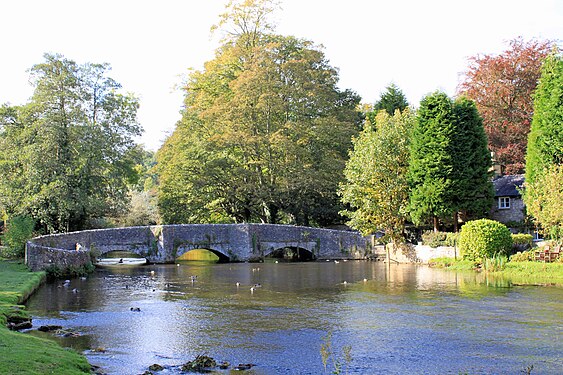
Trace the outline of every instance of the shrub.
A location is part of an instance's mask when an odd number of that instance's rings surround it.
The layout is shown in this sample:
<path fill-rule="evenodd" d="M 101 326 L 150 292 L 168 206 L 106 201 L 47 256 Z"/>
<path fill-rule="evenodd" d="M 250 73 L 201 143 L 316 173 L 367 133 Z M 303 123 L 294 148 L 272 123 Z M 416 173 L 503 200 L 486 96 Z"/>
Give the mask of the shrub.
<path fill-rule="evenodd" d="M 498 255 L 508 255 L 512 247 L 512 239 L 510 231 L 504 224 L 488 219 L 481 219 L 467 222 L 462 228 L 460 234 L 458 243 L 461 256 L 465 259 L 476 261 L 481 261 L 485 258 L 491 258 Z"/>
<path fill-rule="evenodd" d="M 527 251 L 520 251 L 510 256 L 510 261 L 513 262 L 521 262 L 534 261 L 535 257 L 534 250 L 529 250 Z"/>
<path fill-rule="evenodd" d="M 9 220 L 3 237 L 3 241 L 6 246 L 3 256 L 15 258 L 24 256 L 25 246 L 26 242 L 33 237 L 33 233 L 35 225 L 35 222 L 32 218 L 24 216 L 18 216 Z"/>
<path fill-rule="evenodd" d="M 513 253 L 515 253 L 519 251 L 523 251 L 528 250 L 532 247 L 533 243 L 533 236 L 530 234 L 519 233 L 517 234 L 512 234 L 513 246 L 512 251 L 513 249 Z"/>
<path fill-rule="evenodd" d="M 422 234 L 422 240 L 423 244 L 434 248 L 441 246 L 455 246 L 458 238 L 458 234 L 449 232 L 441 232 L 427 231 Z"/>

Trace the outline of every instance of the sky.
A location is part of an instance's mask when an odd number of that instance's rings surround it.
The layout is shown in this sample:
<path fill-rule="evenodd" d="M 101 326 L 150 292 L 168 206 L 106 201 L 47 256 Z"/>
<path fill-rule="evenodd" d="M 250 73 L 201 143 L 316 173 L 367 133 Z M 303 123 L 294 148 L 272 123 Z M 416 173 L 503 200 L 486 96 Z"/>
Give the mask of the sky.
<path fill-rule="evenodd" d="M 561 44 L 563 37 L 563 1 L 559 0 L 345 0 L 281 0 L 282 9 L 274 15 L 278 34 L 291 35 L 310 40 L 323 47 L 325 55 L 332 66 L 339 69 L 339 88 L 353 90 L 362 97 L 362 102 L 374 104 L 390 83 L 394 83 L 403 91 L 411 105 L 416 106 L 426 94 L 440 89 L 453 97 L 468 65 L 468 58 L 480 54 L 499 54 L 508 48 L 508 42 L 517 37 L 554 40 Z M 155 1 L 133 0 L 0 0 L 0 34 L 3 38 L 0 62 L 0 104 L 20 105 L 26 103 L 32 95 L 28 71 L 33 65 L 43 62 L 43 53 L 58 53 L 78 63 L 109 63 L 113 69 L 108 75 L 122 85 L 124 91 L 134 93 L 140 100 L 138 118 L 145 132 L 138 141 L 151 150 L 157 150 L 180 118 L 183 94 L 179 88 L 191 69 L 201 70 L 205 61 L 212 60 L 219 41 L 210 35 L 210 27 L 217 22 L 228 0 L 161 0 Z"/>

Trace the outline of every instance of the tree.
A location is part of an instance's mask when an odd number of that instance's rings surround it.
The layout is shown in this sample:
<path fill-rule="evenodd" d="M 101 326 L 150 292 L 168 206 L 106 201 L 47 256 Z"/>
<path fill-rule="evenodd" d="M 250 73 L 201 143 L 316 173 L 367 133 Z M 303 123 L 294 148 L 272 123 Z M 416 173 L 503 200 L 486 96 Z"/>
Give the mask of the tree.
<path fill-rule="evenodd" d="M 414 128 L 411 142 L 408 178 L 411 187 L 409 211 L 414 224 L 420 225 L 428 218 L 433 218 L 434 230 L 438 231 L 438 219 L 447 217 L 453 212 L 453 206 L 450 200 L 450 192 L 453 187 L 452 175 L 454 166 L 453 153 L 453 134 L 455 130 L 455 120 L 453 112 L 453 102 L 443 93 L 437 92 L 423 98 L 419 107 L 417 122 Z"/>
<path fill-rule="evenodd" d="M 414 223 L 420 225 L 428 219 L 433 218 L 434 231 L 438 231 L 439 220 L 453 219 L 454 230 L 457 230 L 458 212 L 464 213 L 465 219 L 485 216 L 491 204 L 493 195 L 492 184 L 489 177 L 490 157 L 486 144 L 486 140 L 481 119 L 472 101 L 462 98 L 454 102 L 443 93 L 437 92 L 424 98 L 421 102 L 416 125 L 413 132 L 410 151 L 409 182 L 411 187 L 410 196 L 410 214 Z"/>
<path fill-rule="evenodd" d="M 525 199 L 527 212 L 533 217 L 536 224 L 548 235 L 555 239 L 560 240 L 563 236 L 563 205 L 560 203 L 563 202 L 563 165 L 552 165 L 545 169 L 536 179 L 529 183 L 526 181 Z"/>
<path fill-rule="evenodd" d="M 373 108 L 376 113 L 381 110 L 385 110 L 390 116 L 393 116 L 396 110 L 404 111 L 408 106 L 408 102 L 403 92 L 394 84 L 392 84 L 387 87 L 385 92 L 381 95 L 379 101 L 375 103 Z"/>
<path fill-rule="evenodd" d="M 543 66 L 540 82 L 535 94 L 534 113 L 531 129 L 529 134 L 526 158 L 526 183 L 533 183 L 541 174 L 544 169 L 552 165 L 563 165 L 563 57 L 554 51 L 546 60 Z"/>
<path fill-rule="evenodd" d="M 475 101 L 479 112 L 483 118 L 486 133 L 488 137 L 490 150 L 494 152 L 496 157 L 505 167 L 506 173 L 512 174 L 523 173 L 524 169 L 527 138 L 533 114 L 533 94 L 538 82 L 542 62 L 550 51 L 552 43 L 548 41 L 524 41 L 521 37 L 510 41 L 510 48 L 499 55 L 477 55 L 469 59 L 469 66 L 463 81 L 458 88 L 458 94 L 466 96 Z"/>
<path fill-rule="evenodd" d="M 393 116 L 396 110 L 402 111 L 409 106 L 405 96 L 402 92 L 395 84 L 392 84 L 387 87 L 385 92 L 381 94 L 379 100 L 372 106 L 368 105 L 364 105 L 363 113 L 364 113 L 367 120 L 373 124 L 377 115 L 379 111 L 384 110 L 391 116 Z"/>
<path fill-rule="evenodd" d="M 338 218 L 339 201 L 336 193 L 352 137 L 357 132 L 359 116 L 355 108 L 359 101 L 357 95 L 349 91 L 339 91 L 336 85 L 338 78 L 337 71 L 329 65 L 322 51 L 308 41 L 266 33 L 260 23 L 263 18 L 252 13 L 268 14 L 257 7 L 245 8 L 246 1 L 233 16 L 233 23 L 239 26 L 218 50 L 215 58 L 205 64 L 204 70 L 192 73 L 185 88 L 186 95 L 183 115 L 174 132 L 157 154 L 160 184 L 159 206 L 164 222 L 213 222 L 230 221 L 241 222 L 258 221 L 324 225 Z M 257 24 L 247 29 L 248 23 L 236 21 L 240 14 Z"/>
<path fill-rule="evenodd" d="M 3 129 L 0 146 L 4 150 L 0 157 L 0 170 L 5 178 L 0 182 L 1 204 L 10 215 L 28 215 L 37 220 L 46 232 L 61 232 L 86 228 L 90 219 L 114 213 L 121 208 L 126 200 L 128 182 L 135 178 L 133 163 L 128 154 L 133 145 L 133 137 L 139 135 L 141 131 L 136 119 L 138 100 L 132 96 L 119 94 L 120 85 L 106 75 L 110 66 L 106 64 L 78 64 L 59 55 L 45 54 L 45 62 L 31 68 L 31 81 L 36 88 L 29 104 L 18 107 L 3 107 L 0 119 Z"/>
<path fill-rule="evenodd" d="M 526 177 L 524 199 L 528 213 L 532 215 L 537 223 L 546 230 L 550 231 L 553 236 L 560 238 L 563 234 L 563 213 L 561 209 L 563 173 L 563 58 L 555 49 L 544 63 L 539 85 L 535 94 L 533 119 L 529 136 L 526 158 Z"/>
<path fill-rule="evenodd" d="M 482 121 L 475 104 L 472 100 L 463 97 L 457 99 L 454 104 L 454 113 L 456 126 L 453 136 L 452 160 L 453 164 L 453 186 L 450 192 L 454 217 L 453 218 L 454 232 L 458 231 L 458 213 L 462 212 L 464 220 L 483 218 L 487 216 L 493 202 L 494 192 L 490 174 L 491 160 L 490 153 L 487 146 L 487 140 Z"/>
<path fill-rule="evenodd" d="M 216 222 L 228 221 L 243 222 L 256 221 L 272 223 L 280 222 L 323 225 L 337 220 L 340 207 L 337 192 L 352 136 L 357 133 L 359 116 L 355 108 L 359 101 L 357 94 L 337 89 L 338 73 L 329 64 L 321 50 L 309 41 L 267 33 L 264 24 L 269 1 L 239 3 L 223 20 L 236 29 L 217 51 L 215 59 L 205 63 L 204 70 L 192 73 L 186 86 L 183 117 L 158 153 L 159 189 L 159 206 L 164 222 Z"/>
<path fill-rule="evenodd" d="M 352 209 L 343 212 L 350 218 L 349 225 L 366 235 L 382 229 L 394 243 L 404 242 L 404 228 L 408 215 L 408 193 L 409 187 L 407 181 L 410 135 L 416 119 L 415 114 L 408 110 L 402 112 L 396 111 L 392 117 L 385 110 L 378 113 L 374 123 L 367 120 L 364 129 L 354 141 L 354 146 L 344 172 L 346 179 L 340 186 L 340 192 L 343 202 L 350 205 Z"/>

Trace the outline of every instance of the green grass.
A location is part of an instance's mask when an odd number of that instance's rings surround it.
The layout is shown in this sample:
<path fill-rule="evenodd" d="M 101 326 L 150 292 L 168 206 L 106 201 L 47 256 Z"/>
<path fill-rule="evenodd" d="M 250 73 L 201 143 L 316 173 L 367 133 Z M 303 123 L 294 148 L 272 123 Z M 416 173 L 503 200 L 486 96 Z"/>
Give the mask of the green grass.
<path fill-rule="evenodd" d="M 489 263 L 480 270 L 491 275 L 501 277 L 515 284 L 526 284 L 531 285 L 552 284 L 563 285 L 563 263 L 559 262 L 553 263 L 546 263 L 531 261 L 516 262 L 514 261 L 497 263 L 498 259 L 491 259 Z M 442 268 L 459 271 L 464 270 L 475 270 L 476 266 L 474 262 L 463 260 L 456 260 L 453 258 L 444 258 L 434 258 L 428 263 L 432 267 Z"/>
<path fill-rule="evenodd" d="M 35 337 L 25 334 L 11 331 L 6 328 L 7 317 L 16 315 L 23 316 L 28 315 L 24 307 L 19 305 L 42 283 L 45 277 L 45 272 L 29 272 L 25 266 L 19 262 L 0 260 L 0 374 L 90 374 L 90 366 L 85 357 L 73 351 L 62 348 L 54 341 Z"/>
<path fill-rule="evenodd" d="M 508 262 L 502 271 L 493 273 L 498 274 L 510 279 L 513 283 L 522 284 L 558 284 L 563 285 L 563 263 L 546 263 L 531 261 L 526 262 Z"/>
<path fill-rule="evenodd" d="M 446 268 L 450 270 L 457 270 L 462 271 L 471 270 L 475 270 L 476 268 L 475 262 L 466 260 L 456 259 L 448 257 L 442 257 L 440 258 L 434 258 L 429 261 L 429 265 L 432 267 L 442 268 Z"/>

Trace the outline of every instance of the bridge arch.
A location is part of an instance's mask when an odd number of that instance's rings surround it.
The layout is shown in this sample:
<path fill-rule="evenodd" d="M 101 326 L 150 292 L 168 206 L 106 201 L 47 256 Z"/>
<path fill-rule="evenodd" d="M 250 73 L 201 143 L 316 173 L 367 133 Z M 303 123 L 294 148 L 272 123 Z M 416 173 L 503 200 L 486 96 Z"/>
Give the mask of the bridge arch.
<path fill-rule="evenodd" d="M 190 249 L 186 249 L 183 253 L 177 255 L 175 261 L 207 261 L 219 263 L 225 263 L 230 261 L 229 257 L 221 252 L 211 248 L 194 248 Z"/>
<path fill-rule="evenodd" d="M 132 251 L 126 250 L 110 250 L 100 254 L 96 258 L 95 264 L 100 265 L 140 265 L 147 264 L 149 259 Z"/>
<path fill-rule="evenodd" d="M 316 259 L 315 254 L 311 251 L 303 247 L 297 246 L 284 246 L 271 250 L 269 253 L 265 254 L 265 258 L 270 259 L 282 260 L 283 261 L 290 262 L 311 261 Z"/>

